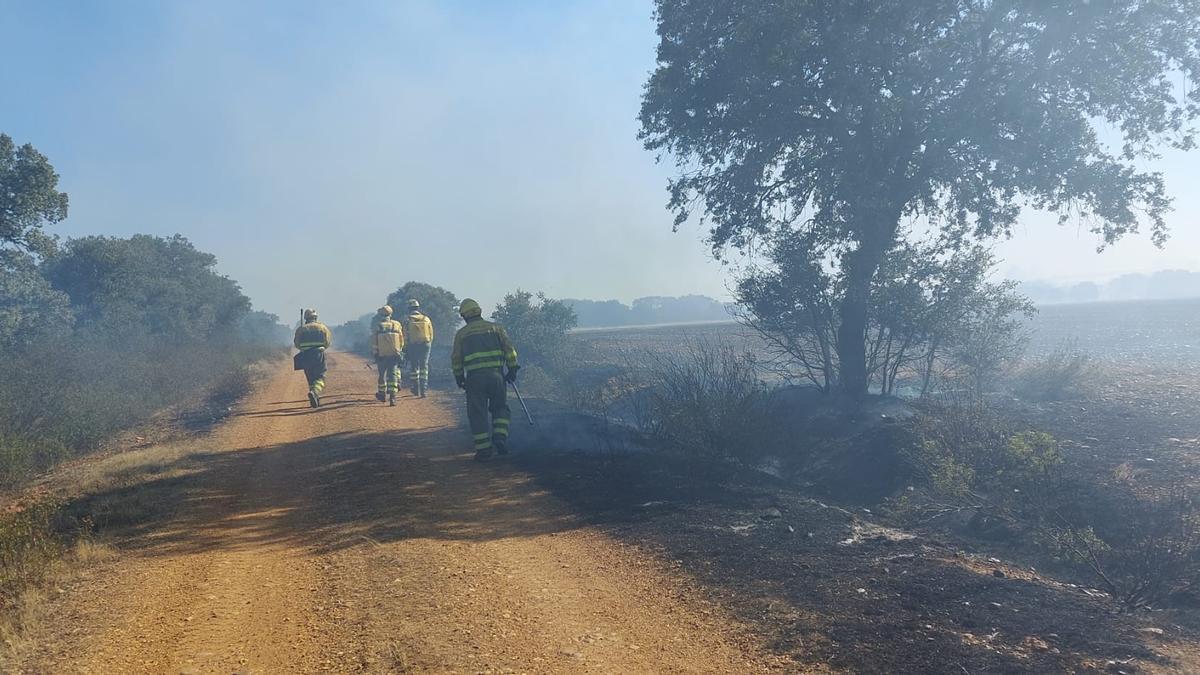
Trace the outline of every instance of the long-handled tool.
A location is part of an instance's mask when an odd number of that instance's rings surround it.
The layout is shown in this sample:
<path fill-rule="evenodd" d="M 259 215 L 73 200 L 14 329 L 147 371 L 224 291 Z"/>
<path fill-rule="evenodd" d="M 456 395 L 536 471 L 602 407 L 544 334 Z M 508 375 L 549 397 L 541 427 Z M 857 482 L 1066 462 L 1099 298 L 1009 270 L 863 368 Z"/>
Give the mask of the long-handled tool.
<path fill-rule="evenodd" d="M 515 382 L 511 382 L 509 383 L 517 397 L 520 404 L 524 411 L 528 421 L 531 426 L 535 425 L 534 421 L 526 404 Z"/>

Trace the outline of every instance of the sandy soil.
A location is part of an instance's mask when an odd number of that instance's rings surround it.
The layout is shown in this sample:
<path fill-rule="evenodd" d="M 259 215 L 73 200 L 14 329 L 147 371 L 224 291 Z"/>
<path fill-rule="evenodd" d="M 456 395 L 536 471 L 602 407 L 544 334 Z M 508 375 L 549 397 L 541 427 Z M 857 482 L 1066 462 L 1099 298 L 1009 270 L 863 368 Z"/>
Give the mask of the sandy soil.
<path fill-rule="evenodd" d="M 357 356 L 334 354 L 324 407 L 314 411 L 305 404 L 303 377 L 282 368 L 203 441 L 204 449 L 174 459 L 144 480 L 87 497 L 93 504 L 124 505 L 139 517 L 101 523 L 120 555 L 94 566 L 56 591 L 47 618 L 16 671 L 58 673 L 156 672 L 161 673 L 382 672 L 757 672 L 798 667 L 760 644 L 752 629 L 695 587 L 694 578 L 592 526 L 511 462 L 474 463 L 456 416 L 458 396 L 438 393 L 425 400 L 404 397 L 395 409 L 373 401 L 374 375 Z"/>

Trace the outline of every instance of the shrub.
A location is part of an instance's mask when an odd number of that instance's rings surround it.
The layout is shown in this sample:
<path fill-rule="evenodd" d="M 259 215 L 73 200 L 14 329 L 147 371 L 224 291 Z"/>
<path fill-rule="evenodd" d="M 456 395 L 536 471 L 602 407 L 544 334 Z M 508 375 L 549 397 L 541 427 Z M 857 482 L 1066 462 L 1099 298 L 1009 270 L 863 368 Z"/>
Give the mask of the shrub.
<path fill-rule="evenodd" d="M 57 522 L 61 512 L 60 504 L 50 501 L 38 501 L 0 515 L 0 608 L 8 609 L 23 589 L 42 580 L 50 568 L 51 563 L 61 554 L 64 544 Z"/>
<path fill-rule="evenodd" d="M 925 500 L 915 505 L 922 514 L 932 517 L 965 510 L 986 511 L 993 517 L 1030 524 L 1042 522 L 1047 518 L 1062 480 L 1062 456 L 1058 443 L 1051 435 L 1038 431 L 1018 429 L 973 397 L 946 401 L 925 401 L 916 422 L 916 441 L 905 453 L 922 484 Z"/>
<path fill-rule="evenodd" d="M 1128 610 L 1157 605 L 1173 597 L 1200 595 L 1200 506 L 1191 492 L 1182 488 L 1167 491 L 1166 495 L 1152 500 L 1069 482 L 1063 472 L 1064 459 L 1057 442 L 1050 434 L 1029 430 L 1017 430 L 979 403 L 953 404 L 926 404 L 918 422 L 920 441 L 912 448 L 910 460 L 923 478 L 922 490 L 904 504 L 918 515 L 933 518 L 953 513 L 972 512 L 972 524 L 1002 522 L 1005 530 L 1020 529 L 1030 536 L 1029 540 L 1077 567 Z"/>
<path fill-rule="evenodd" d="M 872 282 L 868 299 L 865 350 L 870 390 L 893 395 L 904 380 L 919 385 L 922 394 L 930 392 L 938 380 L 950 375 L 964 380 L 978 397 L 988 380 L 1024 348 L 1023 322 L 1035 312 L 1031 303 L 1017 292 L 1015 283 L 987 281 L 997 265 L 991 251 L 978 245 L 948 254 L 937 245 L 903 242 L 891 248 Z M 819 244 L 807 236 L 791 233 L 770 240 L 766 268 L 752 267 L 736 286 L 740 321 L 760 334 L 782 375 L 806 381 L 828 392 L 836 388 L 842 366 L 837 355 L 838 309 L 845 300 L 846 278 L 827 263 L 837 255 L 831 251 L 819 252 Z"/>
<path fill-rule="evenodd" d="M 95 335 L 90 340 L 72 339 L 42 343 L 13 355 L 14 366 L 0 385 L 0 485 L 13 485 L 74 454 L 89 451 L 111 435 L 144 421 L 159 411 L 208 391 L 229 401 L 244 393 L 249 384 L 248 365 L 276 351 L 272 348 L 247 345 L 240 342 L 168 345 L 148 336 L 127 336 L 120 341 Z"/>
<path fill-rule="evenodd" d="M 1129 610 L 1163 604 L 1174 596 L 1191 596 L 1193 602 L 1200 591 L 1200 512 L 1195 497 L 1185 490 L 1178 489 L 1157 500 L 1128 499 L 1121 504 L 1115 517 L 1105 522 L 1101 532 L 1090 526 L 1074 526 L 1064 521 L 1050 531 L 1051 541 L 1066 556 L 1089 571 L 1097 584 Z"/>
<path fill-rule="evenodd" d="M 747 463 L 761 458 L 771 446 L 770 431 L 778 426 L 770 419 L 766 390 L 758 376 L 757 361 L 749 354 L 740 353 L 729 347 L 718 347 L 701 341 L 674 354 L 649 357 L 642 374 L 645 382 L 643 429 L 660 448 L 692 457 L 731 459 Z"/>
<path fill-rule="evenodd" d="M 1047 356 L 1025 365 L 1016 375 L 1013 388 L 1016 393 L 1026 399 L 1037 401 L 1054 401 L 1074 398 L 1084 395 L 1095 382 L 1097 374 L 1097 367 L 1088 353 L 1079 348 L 1077 340 L 1071 339 L 1063 342 Z"/>
<path fill-rule="evenodd" d="M 577 326 L 577 318 L 570 306 L 561 301 L 549 298 L 543 293 L 534 294 L 519 289 L 513 293 L 508 294 L 490 317 L 505 327 L 522 358 L 549 370 L 560 370 L 567 365 L 570 349 L 569 331 Z"/>

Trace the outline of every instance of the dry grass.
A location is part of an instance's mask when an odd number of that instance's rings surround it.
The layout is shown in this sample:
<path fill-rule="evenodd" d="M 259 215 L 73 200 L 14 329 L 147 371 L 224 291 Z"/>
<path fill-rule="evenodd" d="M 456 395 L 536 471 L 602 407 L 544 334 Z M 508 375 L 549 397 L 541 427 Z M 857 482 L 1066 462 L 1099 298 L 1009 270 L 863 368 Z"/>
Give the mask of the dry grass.
<path fill-rule="evenodd" d="M 115 560 L 120 552 L 97 533 L 109 526 L 140 522 L 160 508 L 161 497 L 149 483 L 189 473 L 185 459 L 195 453 L 211 450 L 211 444 L 199 437 L 180 438 L 176 441 L 95 455 L 67 463 L 19 493 L 0 496 L 0 672 L 6 672 L 5 663 L 29 647 L 29 637 L 46 618 L 53 597 L 85 570 L 93 571 Z M 155 429 L 130 433 L 120 445 L 143 444 L 142 434 L 162 437 Z M 86 503 L 86 510 L 72 506 Z M 248 393 L 239 386 L 237 394 Z"/>
<path fill-rule="evenodd" d="M 62 555 L 42 562 L 36 583 L 28 582 L 6 599 L 4 610 L 0 615 L 0 670 L 6 670 L 6 664 L 11 662 L 34 646 L 30 636 L 35 634 L 48 618 L 52 596 L 60 592 L 83 572 L 113 560 L 118 556 L 117 548 L 89 536 L 80 536 Z"/>
<path fill-rule="evenodd" d="M 159 477 L 184 474 L 185 470 L 176 467 L 178 460 L 207 446 L 194 441 L 140 449 L 74 463 L 49 476 L 38 488 L 38 500 L 18 506 L 12 503 L 0 519 L 0 672 L 6 662 L 23 654 L 47 617 L 52 597 L 85 571 L 95 571 L 119 557 L 119 550 L 94 533 L 110 525 L 139 522 L 156 509 L 158 496 L 149 489 L 125 494 L 119 498 L 101 496 L 118 488 L 139 486 Z M 80 517 L 71 510 L 70 502 L 88 500 L 87 516 Z"/>

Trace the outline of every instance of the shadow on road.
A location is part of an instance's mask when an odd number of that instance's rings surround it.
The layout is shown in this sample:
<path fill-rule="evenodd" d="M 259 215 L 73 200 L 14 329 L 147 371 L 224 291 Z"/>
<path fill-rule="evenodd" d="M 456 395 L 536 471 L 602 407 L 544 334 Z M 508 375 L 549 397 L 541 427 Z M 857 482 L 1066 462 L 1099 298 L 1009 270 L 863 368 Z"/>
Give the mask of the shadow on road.
<path fill-rule="evenodd" d="M 415 538 L 475 542 L 549 534 L 590 526 L 660 557 L 698 581 L 707 594 L 757 630 L 771 648 L 805 663 L 864 672 L 1060 672 L 1105 667 L 1106 662 L 1156 658 L 1140 641 L 1133 619 L 1113 614 L 1103 601 L 1039 579 L 1000 578 L 963 562 L 947 546 L 931 541 L 870 539 L 849 546 L 843 543 L 859 521 L 849 514 L 808 501 L 764 477 L 753 479 L 727 472 L 707 476 L 655 458 L 577 453 L 530 453 L 514 461 L 472 462 L 460 429 L 435 427 L 376 433 L 339 433 L 294 443 L 233 451 L 200 452 L 159 467 L 154 479 L 84 497 L 69 507 L 78 518 L 88 516 L 126 551 L 153 556 L 286 545 L 319 553 Z M 246 414 L 300 414 L 276 409 Z M 777 509 L 781 516 L 763 519 L 764 509 Z M 343 405 L 377 404 L 352 398 Z"/>
<path fill-rule="evenodd" d="M 499 460 L 480 465 L 463 452 L 463 431 L 437 427 L 381 433 L 339 433 L 296 443 L 241 450 L 194 453 L 158 468 L 153 479 L 87 496 L 70 506 L 77 518 L 87 516 L 124 548 L 149 555 L 186 553 L 276 545 L 297 545 L 323 552 L 360 544 L 366 539 L 380 544 L 412 537 L 472 541 L 532 536 L 579 527 L 579 520 L 555 505 L 528 475 Z"/>

